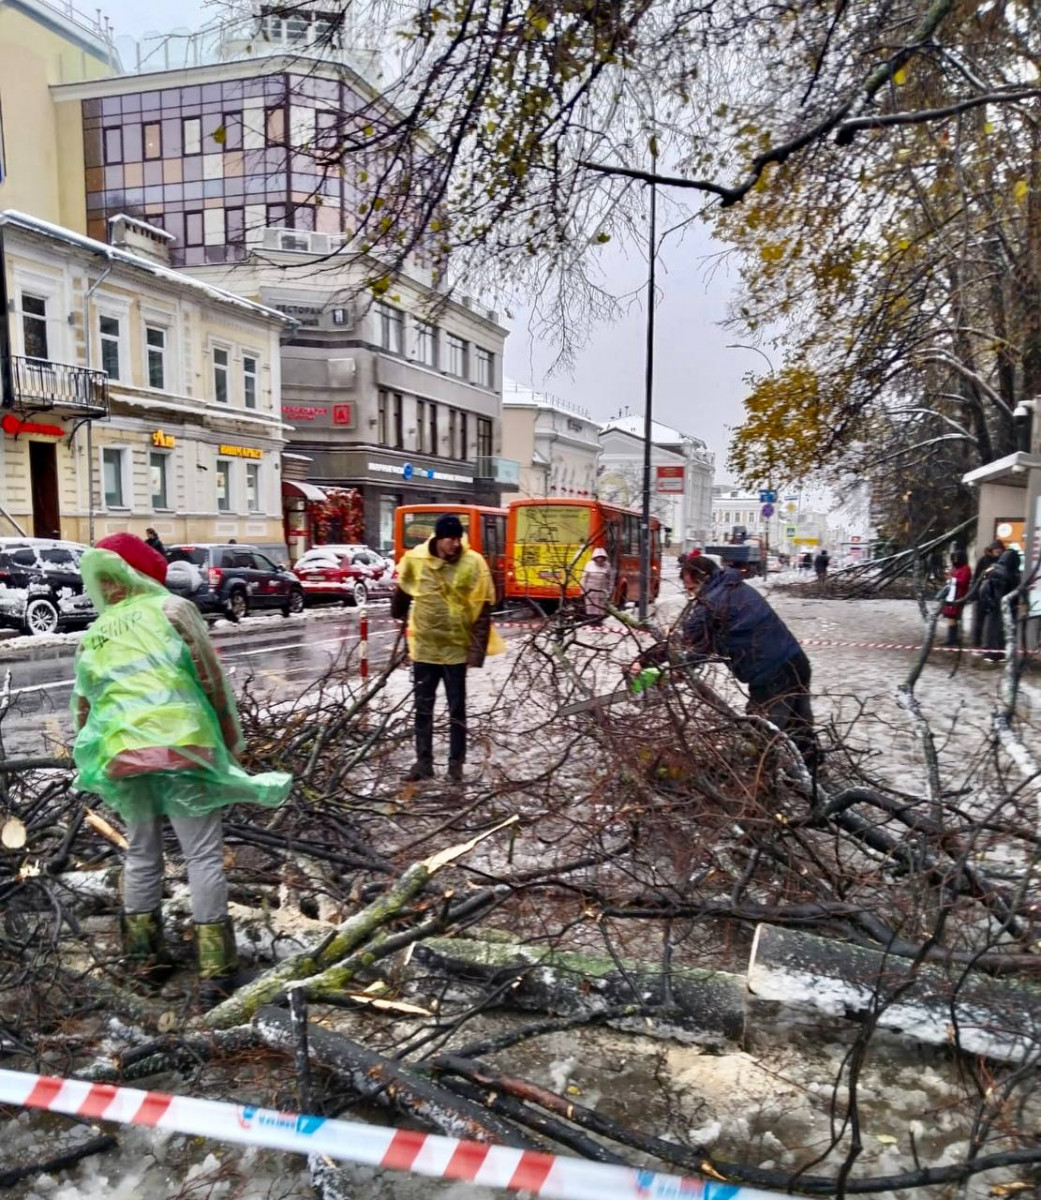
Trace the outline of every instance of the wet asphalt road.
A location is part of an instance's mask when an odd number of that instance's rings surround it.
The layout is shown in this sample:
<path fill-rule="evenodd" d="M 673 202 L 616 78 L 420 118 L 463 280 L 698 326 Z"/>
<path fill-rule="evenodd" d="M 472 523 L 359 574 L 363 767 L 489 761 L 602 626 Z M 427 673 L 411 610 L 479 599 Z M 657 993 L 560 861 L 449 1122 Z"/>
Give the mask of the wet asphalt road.
<path fill-rule="evenodd" d="M 322 677 L 331 667 L 349 662 L 357 672 L 358 618 L 354 610 L 344 610 L 342 617 L 325 611 L 318 621 L 309 613 L 307 618 L 275 623 L 261 622 L 251 628 L 249 617 L 237 626 L 219 628 L 213 639 L 237 692 L 249 677 L 254 690 L 277 700 L 301 692 L 307 684 Z M 0 683 L 8 669 L 11 674 L 11 708 L 0 724 L 6 756 L 51 755 L 71 737 L 70 700 L 74 676 L 73 663 L 75 644 L 49 648 L 32 660 L 5 662 L 0 643 Z M 397 638 L 397 625 L 387 615 L 374 611 L 370 613 L 370 660 L 373 666 L 385 661 Z"/>

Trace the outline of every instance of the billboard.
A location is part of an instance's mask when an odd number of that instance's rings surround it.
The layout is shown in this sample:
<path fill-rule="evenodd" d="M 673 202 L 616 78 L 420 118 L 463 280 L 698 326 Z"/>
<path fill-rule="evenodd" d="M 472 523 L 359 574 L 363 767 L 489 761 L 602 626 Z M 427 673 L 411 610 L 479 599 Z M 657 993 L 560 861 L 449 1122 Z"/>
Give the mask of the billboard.
<path fill-rule="evenodd" d="M 678 493 L 684 492 L 684 467 L 680 465 L 658 465 L 656 469 L 656 488 L 657 492 Z"/>

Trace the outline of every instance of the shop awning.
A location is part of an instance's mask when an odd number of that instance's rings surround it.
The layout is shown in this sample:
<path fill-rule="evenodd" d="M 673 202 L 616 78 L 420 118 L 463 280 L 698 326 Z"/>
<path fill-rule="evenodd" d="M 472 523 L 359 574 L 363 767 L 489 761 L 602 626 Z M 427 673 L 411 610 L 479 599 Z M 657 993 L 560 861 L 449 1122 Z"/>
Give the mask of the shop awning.
<path fill-rule="evenodd" d="M 316 502 L 323 502 L 326 498 L 325 492 L 320 488 L 308 482 L 295 480 L 283 479 L 282 484 L 282 494 L 300 496 L 309 501 Z"/>
<path fill-rule="evenodd" d="M 1028 481 L 1028 472 L 1041 468 L 1041 459 L 1021 451 L 1019 451 L 970 471 L 962 476 L 962 483 L 977 485 L 985 483 L 992 483 L 1026 488 Z"/>

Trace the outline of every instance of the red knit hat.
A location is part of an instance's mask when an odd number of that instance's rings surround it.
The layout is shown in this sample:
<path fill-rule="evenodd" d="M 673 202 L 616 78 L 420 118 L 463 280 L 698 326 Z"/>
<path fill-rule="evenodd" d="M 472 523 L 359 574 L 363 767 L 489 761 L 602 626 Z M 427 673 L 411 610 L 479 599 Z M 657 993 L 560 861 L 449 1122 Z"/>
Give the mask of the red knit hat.
<path fill-rule="evenodd" d="M 134 534 L 121 532 L 106 537 L 97 542 L 95 548 L 108 550 L 120 556 L 126 563 L 139 572 L 165 586 L 168 565 L 165 557 Z"/>

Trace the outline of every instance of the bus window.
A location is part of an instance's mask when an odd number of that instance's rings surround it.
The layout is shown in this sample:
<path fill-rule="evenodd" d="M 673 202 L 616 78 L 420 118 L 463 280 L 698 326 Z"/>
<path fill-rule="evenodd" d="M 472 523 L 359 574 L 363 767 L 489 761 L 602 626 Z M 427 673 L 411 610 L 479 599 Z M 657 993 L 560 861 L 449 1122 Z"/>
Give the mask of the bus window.
<path fill-rule="evenodd" d="M 433 537 L 436 523 L 440 517 L 447 514 L 441 511 L 428 512 L 418 511 L 411 511 L 404 514 L 402 543 L 404 550 L 409 550 Z M 469 536 L 470 514 L 464 510 L 455 514 L 459 519 L 465 532 Z"/>
<path fill-rule="evenodd" d="M 496 518 L 488 515 L 483 515 L 481 519 L 482 533 L 482 554 L 493 570 L 496 560 L 502 552 L 502 543 L 499 538 L 499 532 Z"/>
<path fill-rule="evenodd" d="M 514 581 L 521 589 L 554 587 L 565 584 L 577 586 L 578 578 L 573 578 L 584 556 L 588 554 L 591 525 L 591 511 L 589 507 L 546 504 L 518 506 L 516 510 L 514 541 Z"/>

